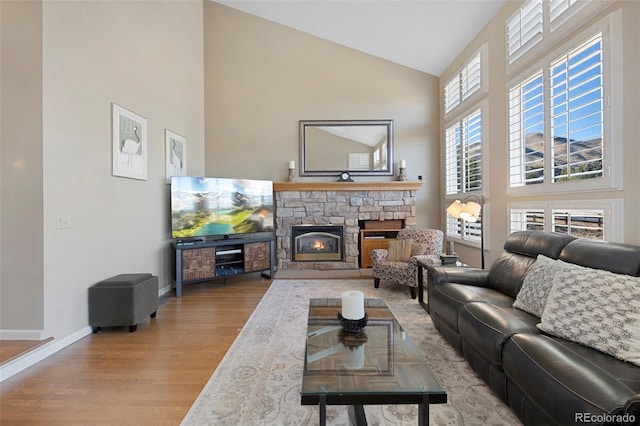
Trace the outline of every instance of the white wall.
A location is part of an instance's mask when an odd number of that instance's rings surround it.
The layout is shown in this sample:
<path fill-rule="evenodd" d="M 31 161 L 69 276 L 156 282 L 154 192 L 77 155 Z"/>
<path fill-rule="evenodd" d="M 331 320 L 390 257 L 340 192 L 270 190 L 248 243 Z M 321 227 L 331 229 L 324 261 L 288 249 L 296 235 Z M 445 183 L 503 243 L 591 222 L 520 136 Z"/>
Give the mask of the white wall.
<path fill-rule="evenodd" d="M 165 155 L 164 128 L 187 137 L 188 171 L 194 174 L 203 174 L 204 127 L 203 26 L 201 1 L 131 2 L 94 1 L 90 2 L 58 1 L 42 3 L 42 72 L 39 80 L 42 85 L 42 101 L 40 107 L 42 118 L 41 149 L 31 154 L 43 158 L 42 176 L 43 208 L 38 221 L 42 224 L 43 280 L 34 287 L 44 294 L 44 301 L 32 310 L 34 314 L 44 314 L 43 335 L 63 338 L 86 328 L 88 323 L 88 286 L 118 273 L 148 272 L 159 276 L 161 286 L 170 285 L 169 187 L 165 182 Z M 111 105 L 112 101 L 146 118 L 148 122 L 148 179 L 144 181 L 111 176 Z M 5 273 L 7 247 L 3 238 L 3 306 L 15 304 L 17 308 L 3 314 L 3 328 L 15 329 L 25 325 L 19 321 L 21 300 L 4 300 L 5 290 L 22 284 L 14 279 L 18 271 L 30 269 L 32 259 L 24 256 L 8 266 L 14 273 Z M 2 204 L 3 229 L 10 227 L 9 218 L 29 207 L 26 203 L 8 205 Z M 71 229 L 56 229 L 56 220 L 61 217 L 70 219 Z M 3 162 L 9 163 L 16 158 L 4 158 L 7 151 L 3 149 Z M 7 84 L 23 84 L 22 80 Z M 7 189 L 3 185 L 3 201 Z"/>
<path fill-rule="evenodd" d="M 298 120 L 367 119 L 393 119 L 395 136 L 394 169 L 396 176 L 398 160 L 406 159 L 408 179 L 416 181 L 421 174 L 425 180 L 416 197 L 418 226 L 427 227 L 439 226 L 439 197 L 440 186 L 438 120 L 438 78 L 262 19 L 213 2 L 205 2 L 205 55 L 206 173 L 210 176 L 257 178 L 286 181 L 288 160 L 295 160 L 299 166 Z M 300 181 L 336 181 L 335 177 L 296 177 Z M 395 179 L 391 177 L 357 177 L 356 181 L 380 181 Z"/>
<path fill-rule="evenodd" d="M 43 275 L 43 212 L 42 95 L 42 6 L 40 2 L 1 1 L 0 6 L 1 15 L 0 28 L 1 39 L 0 106 L 0 165 L 0 330 L 12 330 L 9 337 L 30 338 L 39 338 L 44 322 L 43 306 L 44 300 Z M 28 330 L 25 334 L 20 330 Z"/>

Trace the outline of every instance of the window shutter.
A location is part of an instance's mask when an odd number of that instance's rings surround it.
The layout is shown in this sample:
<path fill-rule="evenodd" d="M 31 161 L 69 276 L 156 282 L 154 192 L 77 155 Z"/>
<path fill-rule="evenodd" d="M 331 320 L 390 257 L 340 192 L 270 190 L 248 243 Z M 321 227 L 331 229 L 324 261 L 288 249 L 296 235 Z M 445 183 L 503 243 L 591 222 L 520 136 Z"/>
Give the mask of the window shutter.
<path fill-rule="evenodd" d="M 603 177 L 603 139 L 604 135 L 602 37 L 599 33 L 578 47 L 552 62 L 550 69 L 551 89 L 551 123 L 552 127 L 551 144 L 553 151 L 553 182 L 568 180 Z"/>
<path fill-rule="evenodd" d="M 510 157 L 510 187 L 516 187 L 544 182 L 544 174 L 544 90 L 542 69 L 524 81 L 511 87 L 509 94 L 509 125 Z"/>
<path fill-rule="evenodd" d="M 481 70 L 481 55 L 480 52 L 475 56 L 466 64 L 461 73 L 461 90 L 462 102 L 468 98 L 474 93 L 481 88 L 482 79 Z"/>
<path fill-rule="evenodd" d="M 447 113 L 460 104 L 461 99 L 460 90 L 460 77 L 458 73 L 446 84 L 445 89 L 444 99 L 445 107 L 445 113 Z"/>
<path fill-rule="evenodd" d="M 601 240 L 605 240 L 604 210 L 565 210 L 555 209 L 552 211 L 553 221 L 553 232 L 566 233 L 581 238 L 587 238 Z"/>
<path fill-rule="evenodd" d="M 507 23 L 507 46 L 509 61 L 510 65 L 517 59 L 542 40 L 543 36 L 543 5 L 542 0 L 528 0 L 523 6 Z"/>
<path fill-rule="evenodd" d="M 464 118 L 462 122 L 463 126 L 463 157 L 465 162 L 464 173 L 464 192 L 474 191 L 482 189 L 482 124 L 481 111 L 479 110 Z"/>
<path fill-rule="evenodd" d="M 544 209 L 510 209 L 510 232 L 530 230 L 544 230 Z"/>
<path fill-rule="evenodd" d="M 446 148 L 445 158 L 446 164 L 446 194 L 457 194 L 461 192 L 461 160 L 460 156 L 461 136 L 461 125 L 457 123 L 446 130 L 446 142 L 445 140 Z"/>

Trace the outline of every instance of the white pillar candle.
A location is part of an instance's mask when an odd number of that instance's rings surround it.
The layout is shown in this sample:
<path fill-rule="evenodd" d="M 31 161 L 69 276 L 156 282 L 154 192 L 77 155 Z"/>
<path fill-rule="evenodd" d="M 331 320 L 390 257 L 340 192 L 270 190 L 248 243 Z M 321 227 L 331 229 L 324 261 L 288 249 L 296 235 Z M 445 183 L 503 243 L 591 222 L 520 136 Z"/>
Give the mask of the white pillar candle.
<path fill-rule="evenodd" d="M 406 160 L 400 160 L 400 164 L 399 167 L 402 168 L 406 168 Z"/>
<path fill-rule="evenodd" d="M 342 293 L 342 316 L 347 319 L 356 320 L 362 319 L 365 315 L 364 310 L 364 296 L 363 292 L 357 291 L 346 291 Z"/>
<path fill-rule="evenodd" d="M 289 169 L 295 169 L 295 161 L 289 161 L 288 166 Z"/>

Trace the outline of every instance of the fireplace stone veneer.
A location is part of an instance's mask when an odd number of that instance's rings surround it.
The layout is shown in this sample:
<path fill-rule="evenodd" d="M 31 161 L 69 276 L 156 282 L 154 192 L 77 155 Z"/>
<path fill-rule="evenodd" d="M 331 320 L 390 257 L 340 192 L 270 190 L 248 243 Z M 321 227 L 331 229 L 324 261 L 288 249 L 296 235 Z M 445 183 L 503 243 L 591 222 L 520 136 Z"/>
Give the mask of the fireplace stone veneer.
<path fill-rule="evenodd" d="M 405 227 L 414 227 L 416 223 L 416 207 L 415 196 L 422 182 L 403 182 L 305 182 L 274 182 L 276 230 L 276 254 L 277 268 L 282 270 L 293 269 L 330 270 L 359 269 L 359 221 L 370 220 L 403 220 Z M 302 261 L 292 260 L 292 229 L 293 225 L 344 225 L 343 250 L 342 260 Z"/>

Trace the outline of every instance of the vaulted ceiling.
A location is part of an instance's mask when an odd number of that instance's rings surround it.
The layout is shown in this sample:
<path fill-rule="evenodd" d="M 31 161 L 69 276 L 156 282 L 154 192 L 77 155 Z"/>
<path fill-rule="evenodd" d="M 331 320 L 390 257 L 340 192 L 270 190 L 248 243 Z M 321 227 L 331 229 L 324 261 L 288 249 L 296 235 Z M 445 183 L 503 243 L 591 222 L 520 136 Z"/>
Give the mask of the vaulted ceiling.
<path fill-rule="evenodd" d="M 219 3 L 306 33 L 433 75 L 439 76 L 495 15 L 508 0 L 295 0 L 215 0 Z"/>

